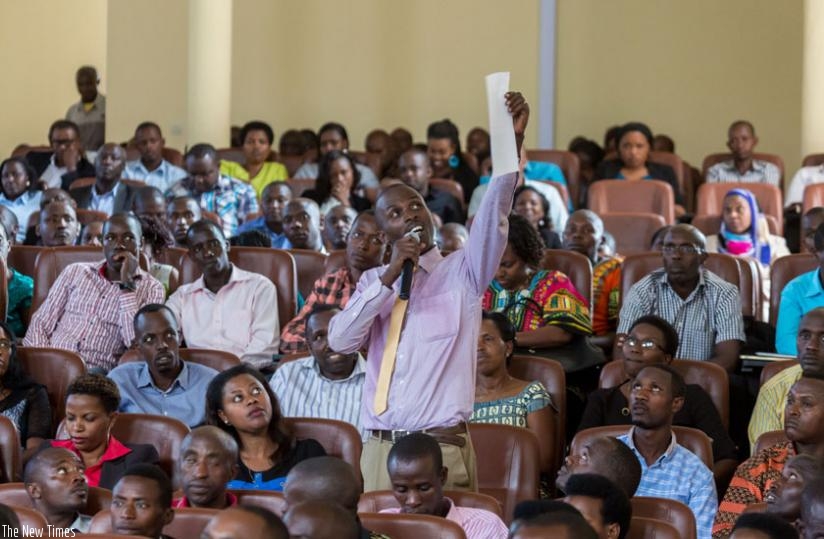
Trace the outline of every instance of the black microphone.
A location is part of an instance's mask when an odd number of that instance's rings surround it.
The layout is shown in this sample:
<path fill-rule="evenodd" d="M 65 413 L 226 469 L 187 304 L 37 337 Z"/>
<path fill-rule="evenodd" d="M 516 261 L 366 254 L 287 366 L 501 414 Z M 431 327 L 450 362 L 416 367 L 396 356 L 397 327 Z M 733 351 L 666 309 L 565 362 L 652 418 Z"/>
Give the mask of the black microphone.
<path fill-rule="evenodd" d="M 404 260 L 401 277 L 401 285 L 399 294 L 399 298 L 403 300 L 409 300 L 414 269 L 414 262 L 410 259 Z M 418 226 L 408 232 L 404 237 L 414 237 L 419 243 L 421 238 L 422 227 Z"/>

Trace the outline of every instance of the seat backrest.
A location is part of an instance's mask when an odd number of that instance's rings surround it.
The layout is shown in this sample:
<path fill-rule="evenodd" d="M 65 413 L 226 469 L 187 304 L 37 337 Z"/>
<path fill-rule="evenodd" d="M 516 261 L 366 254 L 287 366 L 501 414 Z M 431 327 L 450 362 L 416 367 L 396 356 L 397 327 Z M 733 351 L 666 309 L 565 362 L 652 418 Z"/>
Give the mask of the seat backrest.
<path fill-rule="evenodd" d="M 824 184 L 810 184 L 804 187 L 802 202 L 802 214 L 815 207 L 824 206 Z"/>
<path fill-rule="evenodd" d="M 580 204 L 580 161 L 576 153 L 563 150 L 539 149 L 533 149 L 531 150 L 526 150 L 528 161 L 550 162 L 556 164 L 562 171 L 567 183 L 567 188 L 573 204 L 577 208 Z"/>
<path fill-rule="evenodd" d="M 182 168 L 183 166 L 183 157 L 182 153 L 178 150 L 173 148 L 168 147 L 164 147 L 161 152 L 164 159 L 173 165 Z"/>
<path fill-rule="evenodd" d="M 734 188 L 745 189 L 753 193 L 763 214 L 772 216 L 778 225 L 779 235 L 783 233 L 783 200 L 782 191 L 777 187 L 769 184 L 751 183 L 704 183 L 698 189 L 696 205 L 696 215 L 723 215 L 723 201 L 726 194 Z"/>
<path fill-rule="evenodd" d="M 774 164 L 780 170 L 780 187 L 783 191 L 784 182 L 785 168 L 783 160 L 779 155 L 766 153 L 752 153 L 752 159 L 764 161 Z M 701 174 L 703 178 L 706 178 L 709 168 L 718 163 L 733 159 L 732 153 L 714 153 L 706 156 L 702 163 L 702 170 Z"/>
<path fill-rule="evenodd" d="M 277 287 L 279 321 L 283 325 L 293 318 L 297 312 L 297 283 L 295 262 L 289 251 L 262 247 L 232 247 L 228 254 L 231 262 L 244 270 L 261 274 L 269 278 Z M 187 255 L 181 260 L 180 277 L 181 284 L 191 283 L 201 276 L 201 272 L 192 259 Z"/>
<path fill-rule="evenodd" d="M 340 268 L 346 265 L 346 250 L 335 250 L 330 252 L 325 260 L 325 273 L 329 273 L 335 271 Z"/>
<path fill-rule="evenodd" d="M 296 418 L 284 418 L 284 422 L 291 430 L 296 439 L 314 439 L 322 445 L 328 455 L 340 458 L 351 465 L 356 471 L 360 470 L 360 460 L 362 448 L 362 442 L 360 434 L 354 426 L 345 422 L 331 419 L 311 418 Z"/>
<path fill-rule="evenodd" d="M 484 494 L 474 492 L 453 490 L 445 490 L 444 495 L 452 500 L 457 506 L 481 509 L 489 511 L 503 518 L 502 508 L 500 504 L 496 499 Z M 392 490 L 376 490 L 361 494 L 358 506 L 358 513 L 377 513 L 385 509 L 400 507 Z"/>
<path fill-rule="evenodd" d="M 283 493 L 278 491 L 237 489 L 229 491 L 238 498 L 238 504 L 250 505 L 265 508 L 282 517 L 286 510 L 286 503 Z"/>
<path fill-rule="evenodd" d="M 30 311 L 34 313 L 45 300 L 49 291 L 62 271 L 71 264 L 81 262 L 97 262 L 103 260 L 104 256 L 101 248 L 92 246 L 67 246 L 63 247 L 42 248 L 35 262 L 35 269 L 33 274 L 34 284 L 32 303 Z"/>
<path fill-rule="evenodd" d="M 759 320 L 763 319 L 764 312 L 762 298 L 762 289 L 761 270 L 760 263 L 754 259 L 747 257 L 734 257 L 739 266 L 740 288 L 741 291 L 750 290 L 750 295 L 741 294 L 742 308 L 745 316 L 751 316 Z"/>
<path fill-rule="evenodd" d="M 174 508 L 174 518 L 171 523 L 165 526 L 161 532 L 174 538 L 195 537 L 199 537 L 209 521 L 220 511 L 216 509 L 196 508 L 188 508 Z M 111 510 L 105 509 L 94 515 L 92 519 L 89 531 L 94 534 L 108 534 L 112 533 L 111 517 Z"/>
<path fill-rule="evenodd" d="M 76 211 L 77 220 L 81 225 L 85 226 L 93 222 L 99 221 L 104 222 L 108 219 L 108 215 L 104 212 L 100 211 L 85 209 L 79 209 L 79 207 Z"/>
<path fill-rule="evenodd" d="M 546 249 L 540 263 L 542 269 L 559 271 L 565 274 L 572 282 L 575 287 L 582 296 L 588 300 L 591 312 L 593 302 L 592 293 L 592 265 L 589 259 L 585 256 L 577 252 L 560 249 Z"/>
<path fill-rule="evenodd" d="M 668 523 L 681 532 L 681 539 L 695 539 L 697 535 L 695 516 L 690 507 L 679 501 L 670 499 L 651 497 L 637 496 L 630 499 L 632 507 L 632 516 L 660 520 Z"/>
<path fill-rule="evenodd" d="M 759 380 L 759 387 L 764 385 L 768 380 L 780 372 L 798 364 L 797 360 L 783 360 L 781 361 L 773 361 L 765 365 L 762 369 Z"/>
<path fill-rule="evenodd" d="M 594 181 L 589 187 L 588 200 L 588 208 L 600 215 L 608 213 L 633 212 L 652 213 L 663 216 L 667 225 L 675 222 L 675 209 L 674 194 L 671 186 L 663 181 L 655 180 L 632 181 L 612 179 Z"/>
<path fill-rule="evenodd" d="M 463 529 L 455 522 L 444 518 L 427 515 L 404 514 L 368 513 L 359 513 L 359 518 L 364 528 L 368 529 L 376 533 L 383 534 L 394 539 L 417 539 L 424 538 L 451 539 L 467 539 Z"/>
<path fill-rule="evenodd" d="M 241 363 L 240 359 L 232 353 L 220 350 L 189 348 L 181 348 L 179 351 L 180 357 L 186 361 L 206 366 L 221 372 L 238 365 Z"/>
<path fill-rule="evenodd" d="M 567 400 L 565 377 L 565 373 L 561 364 L 550 359 L 528 355 L 514 355 L 511 359 L 508 368 L 510 375 L 521 380 L 532 381 L 536 380 L 541 382 L 549 393 L 556 408 L 554 415 L 555 424 L 553 430 L 555 434 L 554 455 L 552 460 L 555 464 L 555 470 L 560 469 L 563 460 L 566 434 Z"/>
<path fill-rule="evenodd" d="M 2 466 L 2 476 L 0 479 L 5 482 L 12 482 L 22 480 L 21 444 L 16 426 L 12 420 L 4 416 L 0 416 L 0 466 Z"/>
<path fill-rule="evenodd" d="M 298 289 L 305 300 L 311 291 L 315 281 L 326 273 L 325 265 L 327 256 L 326 254 L 315 251 L 303 249 L 290 249 L 288 251 L 294 259 L 297 273 L 297 277 Z"/>
<path fill-rule="evenodd" d="M 715 235 L 719 233 L 722 218 L 721 215 L 695 215 L 690 224 L 691 224 L 707 236 L 711 235 Z M 777 220 L 773 215 L 763 215 L 766 221 L 768 226 L 769 233 L 773 235 L 780 235 Z"/>
<path fill-rule="evenodd" d="M 45 516 L 31 507 L 14 505 L 9 508 L 17 515 L 22 529 L 27 531 L 30 537 L 48 537 L 49 526 Z M 9 535 L 15 537 L 17 535 Z M 21 536 L 27 536 L 25 534 Z"/>
<path fill-rule="evenodd" d="M 679 155 L 669 152 L 650 151 L 648 155 L 648 161 L 654 163 L 662 165 L 669 166 L 673 171 L 680 193 L 684 196 L 687 186 L 683 161 Z"/>
<path fill-rule="evenodd" d="M 810 154 L 804 157 L 802 163 L 802 167 L 816 166 L 824 164 L 824 153 L 820 153 L 816 154 Z"/>
<path fill-rule="evenodd" d="M 78 178 L 72 181 L 69 186 L 69 190 L 70 192 L 74 190 L 94 185 L 96 182 L 96 178 L 92 176 L 93 177 L 84 177 Z"/>
<path fill-rule="evenodd" d="M 818 261 L 816 255 L 804 253 L 806 254 L 794 254 L 780 257 L 773 262 L 770 269 L 770 297 L 769 320 L 770 325 L 775 326 L 777 323 L 777 317 L 781 297 L 781 293 L 785 287 L 790 281 L 804 273 L 812 271 L 819 267 Z"/>
<path fill-rule="evenodd" d="M 538 440 L 534 434 L 527 429 L 508 425 L 469 423 L 469 431 L 476 454 L 478 466 L 478 491 L 493 497 L 501 503 L 506 521 L 511 521 L 515 507 L 520 501 L 537 498 L 540 472 Z"/>
<path fill-rule="evenodd" d="M 32 277 L 35 275 L 35 263 L 37 258 L 42 250 L 47 248 L 41 246 L 15 245 L 11 247 L 7 260 L 9 266 L 19 272 Z"/>
<path fill-rule="evenodd" d="M 13 482 L 0 484 L 0 503 L 7 505 L 13 505 L 33 508 L 33 505 L 23 482 Z M 92 515 L 103 509 L 108 509 L 111 503 L 112 493 L 109 489 L 89 486 L 86 508 L 83 513 L 88 515 Z"/>
<path fill-rule="evenodd" d="M 65 401 L 68 387 L 74 379 L 86 372 L 85 363 L 77 353 L 66 350 L 52 348 L 26 347 L 17 347 L 17 358 L 24 372 L 36 382 L 45 386 L 48 395 L 52 413 L 52 431 L 54 432 L 65 415 Z"/>
<path fill-rule="evenodd" d="M 174 267 L 180 271 L 183 259 L 187 256 L 187 249 L 179 247 L 169 247 L 164 249 L 161 255 L 157 258 L 157 262 L 170 265 Z"/>
<path fill-rule="evenodd" d="M 233 148 L 221 148 L 216 150 L 217 155 L 218 159 L 223 160 L 232 161 L 241 165 L 245 164 L 245 156 L 241 148 Z"/>
<path fill-rule="evenodd" d="M 652 237 L 657 230 L 666 225 L 663 216 L 651 213 L 626 212 L 628 213 L 607 213 L 600 216 L 603 222 L 605 230 L 611 232 L 616 242 L 616 251 L 622 255 L 626 255 L 649 251 Z"/>
<path fill-rule="evenodd" d="M 673 426 L 672 429 L 676 437 L 678 444 L 686 448 L 700 458 L 711 471 L 714 462 L 711 439 L 702 431 L 692 428 L 680 426 Z M 580 454 L 584 446 L 596 438 L 603 437 L 617 437 L 628 433 L 630 428 L 626 425 L 608 425 L 585 429 L 578 432 L 574 437 L 570 446 L 570 454 Z"/>
<path fill-rule="evenodd" d="M 294 197 L 300 197 L 304 191 L 309 190 L 314 188 L 316 183 L 316 179 L 312 178 L 291 178 L 286 181 L 292 190 Z"/>
<path fill-rule="evenodd" d="M 788 440 L 784 430 L 776 430 L 762 433 L 757 439 L 753 447 L 753 455 L 754 455 L 765 449 L 774 445 L 787 442 Z"/>
<path fill-rule="evenodd" d="M 632 515 L 630 527 L 625 539 L 687 539 L 687 536 L 683 535 L 671 524 L 662 520 L 652 518 L 638 517 Z"/>

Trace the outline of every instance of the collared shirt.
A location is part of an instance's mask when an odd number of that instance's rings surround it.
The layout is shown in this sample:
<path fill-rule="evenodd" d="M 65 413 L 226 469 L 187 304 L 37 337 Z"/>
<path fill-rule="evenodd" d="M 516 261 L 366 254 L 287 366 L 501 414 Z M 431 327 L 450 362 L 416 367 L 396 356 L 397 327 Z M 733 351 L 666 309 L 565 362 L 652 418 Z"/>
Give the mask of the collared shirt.
<path fill-rule="evenodd" d="M 714 478 L 712 472 L 699 457 L 677 443 L 676 437 L 673 432 L 669 448 L 651 465 L 647 465 L 646 460 L 634 445 L 634 426 L 626 434 L 616 438 L 630 447 L 638 459 L 642 470 L 641 481 L 634 495 L 673 499 L 683 503 L 690 507 L 696 519 L 697 539 L 706 539 L 710 537 L 714 518 L 718 505 Z"/>
<path fill-rule="evenodd" d="M 134 337 L 133 319 L 138 309 L 149 303 L 162 303 L 165 294 L 162 284 L 145 272 L 139 270 L 135 291 L 121 290 L 118 284 L 100 275 L 106 261 L 94 263 L 77 263 L 69 265 L 61 273 L 50 290 L 47 299 L 33 315 L 23 345 L 28 346 L 52 347 L 76 352 L 85 360 L 87 368 L 98 367 L 108 370 L 115 366 L 125 349 L 130 346 Z"/>
<path fill-rule="evenodd" d="M 308 417 L 332 419 L 348 422 L 360 431 L 363 440 L 368 439 L 368 432 L 360 426 L 360 419 L 362 392 L 365 376 L 365 360 L 359 355 L 351 374 L 343 380 L 331 380 L 323 376 L 314 357 L 308 357 L 288 362 L 278 368 L 270 380 L 270 386 L 278 398 L 283 415 L 287 417 Z"/>
<path fill-rule="evenodd" d="M 100 458 L 98 462 L 91 466 L 85 467 L 84 474 L 89 486 L 99 486 L 103 467 L 105 463 L 119 458 L 132 452 L 132 450 L 123 444 L 113 436 L 110 435 L 106 449 Z M 51 446 L 66 448 L 80 456 L 81 455 L 70 438 L 65 440 L 51 440 Z"/>
<path fill-rule="evenodd" d="M 111 216 L 114 212 L 114 204 L 117 191 L 122 188 L 122 183 L 118 181 L 113 188 L 103 195 L 98 194 L 97 187 L 96 185 L 92 186 L 91 195 L 91 199 L 89 209 L 97 211 L 104 212 L 107 216 Z"/>
<path fill-rule="evenodd" d="M 89 151 L 95 151 L 103 145 L 105 141 L 105 119 L 106 99 L 102 94 L 98 93 L 90 109 L 86 110 L 82 101 L 75 103 L 67 110 L 66 119 L 72 121 L 78 125 L 80 138 L 83 148 Z"/>
<path fill-rule="evenodd" d="M 349 268 L 344 266 L 316 280 L 311 291 L 298 315 L 287 324 L 282 332 L 280 348 L 283 353 L 295 353 L 308 352 L 308 346 L 305 339 L 306 318 L 316 305 L 335 305 L 343 309 L 348 302 L 355 288 Z"/>
<path fill-rule="evenodd" d="M 271 241 L 271 247 L 278 249 L 290 249 L 293 247 L 284 233 L 279 234 L 273 231 L 266 225 L 266 221 L 264 216 L 260 216 L 239 226 L 237 233 L 239 235 L 245 232 L 256 230 L 260 231 L 268 235 Z"/>
<path fill-rule="evenodd" d="M 173 500 L 171 507 L 174 508 L 186 508 L 193 507 L 188 500 L 186 496 Z M 226 507 L 230 507 L 238 505 L 238 499 L 236 495 L 230 492 L 226 492 L 225 499 L 226 497 Z"/>
<path fill-rule="evenodd" d="M 706 180 L 709 183 L 768 183 L 777 187 L 779 186 L 781 173 L 778 167 L 770 162 L 753 159 L 751 168 L 746 171 L 742 175 L 737 168 L 733 160 L 729 160 L 718 163 L 708 169 Z"/>
<path fill-rule="evenodd" d="M 72 531 L 77 532 L 84 534 L 89 533 L 91 525 L 92 516 L 85 515 L 78 513 L 76 519 L 68 526 Z"/>
<path fill-rule="evenodd" d="M 62 188 L 62 176 L 67 173 L 67 168 L 64 166 L 59 168 L 56 164 L 54 153 L 50 158 L 50 162 L 48 166 L 41 175 L 40 179 L 46 183 L 47 188 Z M 23 225 L 21 222 L 21 228 Z"/>
<path fill-rule="evenodd" d="M 667 320 L 679 333 L 679 344 L 676 359 L 708 360 L 713 356 L 714 344 L 731 340 L 745 341 L 740 295 L 737 287 L 727 282 L 703 267 L 699 273 L 699 283 L 686 299 L 682 299 L 670 286 L 665 270 L 661 269 L 652 272 L 633 285 L 624 299 L 619 318 L 618 333 L 628 333 L 634 321 L 644 315 L 655 314 Z"/>
<path fill-rule="evenodd" d="M 748 428 L 748 435 L 750 443 L 753 449 L 759 436 L 769 431 L 784 430 L 784 416 L 789 390 L 802 376 L 803 372 L 800 365 L 794 365 L 781 371 L 765 382 L 759 391 Z"/>
<path fill-rule="evenodd" d="M 7 315 L 6 320 L 16 337 L 21 338 L 25 335 L 26 331 L 25 320 L 24 314 L 30 310 L 33 296 L 33 279 L 13 269 L 10 269 L 11 274 L 7 286 Z"/>
<path fill-rule="evenodd" d="M 168 389 L 162 390 L 156 386 L 145 361 L 124 363 L 113 369 L 108 375 L 118 386 L 121 396 L 119 411 L 127 413 L 139 413 L 161 415 L 175 418 L 185 423 L 191 428 L 201 425 L 205 420 L 205 411 L 204 406 L 206 390 L 213 377 L 219 373 L 215 369 L 198 364 L 182 361 L 183 366 L 178 376 Z"/>
<path fill-rule="evenodd" d="M 221 218 L 224 234 L 228 237 L 236 236 L 239 225 L 248 220 L 249 215 L 258 212 L 258 203 L 254 189 L 248 184 L 240 180 L 221 174 L 218 179 L 213 190 L 196 196 L 190 187 L 188 178 L 174 184 L 166 194 L 167 197 L 192 196 L 199 201 L 201 209 L 215 213 Z"/>
<path fill-rule="evenodd" d="M 164 159 L 156 169 L 149 171 L 140 159 L 127 162 L 123 176 L 125 178 L 143 181 L 149 186 L 155 187 L 159 189 L 163 192 L 167 191 L 171 186 L 187 177 L 187 172 L 181 168 L 173 165 Z"/>
<path fill-rule="evenodd" d="M 797 353 L 796 339 L 801 320 L 806 313 L 815 308 L 824 306 L 824 290 L 822 286 L 820 268 L 798 276 L 790 281 L 784 288 L 781 293 L 776 325 L 775 345 L 777 353 L 795 356 Z"/>
<path fill-rule="evenodd" d="M 0 205 L 7 207 L 14 213 L 20 226 L 16 236 L 17 243 L 22 243 L 25 239 L 29 219 L 32 213 L 39 212 L 42 195 L 42 191 L 26 191 L 14 200 L 7 199 L 4 194 L 0 193 Z"/>
<path fill-rule="evenodd" d="M 245 362 L 261 367 L 271 364 L 273 355 L 278 353 L 279 337 L 279 327 L 277 293 L 275 285 L 267 278 L 257 273 L 249 272 L 233 266 L 229 282 L 214 294 L 206 287 L 202 276 L 192 283 L 181 286 L 167 301 L 167 305 L 175 314 L 188 347 L 222 350 L 235 354 Z"/>
<path fill-rule="evenodd" d="M 259 198 L 262 197 L 263 190 L 269 184 L 276 181 L 284 181 L 289 177 L 287 169 L 282 163 L 265 161 L 257 174 L 254 178 L 250 178 L 248 170 L 240 164 L 232 161 L 222 160 L 220 164 L 220 173 L 243 181 L 252 186 Z"/>
<path fill-rule="evenodd" d="M 524 185 L 535 188 L 538 191 L 546 198 L 549 204 L 549 214 L 547 217 L 552 223 L 552 229 L 557 232 L 561 232 L 564 230 L 568 216 L 568 211 L 558 190 L 553 187 L 546 182 L 526 179 Z M 468 210 L 468 215 L 470 218 L 475 215 L 490 184 L 486 183 L 480 185 L 473 190 Z"/>
<path fill-rule="evenodd" d="M 803 200 L 803 196 L 806 186 L 820 183 L 824 183 L 824 165 L 803 167 L 797 171 L 790 184 L 787 195 L 785 199 L 785 206 L 796 203 L 801 204 Z"/>
<path fill-rule="evenodd" d="M 714 538 L 723 538 L 728 536 L 738 518 L 746 509 L 749 505 L 764 501 L 764 495 L 781 476 L 786 462 L 797 453 L 792 442 L 785 442 L 770 447 L 751 457 L 737 468 L 718 510 L 712 530 Z"/>
<path fill-rule="evenodd" d="M 449 504 L 450 508 L 445 518 L 460 525 L 466 535 L 467 539 L 506 539 L 508 536 L 508 529 L 499 517 L 492 512 L 482 509 L 456 506 L 454 502 L 449 498 L 444 498 Z M 402 508 L 396 508 L 385 509 L 380 511 L 382 513 L 399 514 Z"/>
<path fill-rule="evenodd" d="M 419 430 L 453 425 L 468 421 L 474 406 L 477 342 L 481 317 L 481 298 L 496 272 L 507 241 L 507 216 L 510 212 L 517 175 L 512 173 L 493 180 L 476 216 L 465 248 L 444 258 L 435 246 L 419 257 L 419 267 L 414 277 L 406 315 L 406 323 L 401 333 L 388 399 L 388 410 L 378 417 L 374 412 L 374 398 L 392 311 L 400 285 L 399 278 L 391 288 L 384 286 L 379 278 L 387 267 L 372 268 L 362 275 L 350 300 L 343 311 L 330 321 L 328 340 L 332 349 L 346 354 L 368 347 L 367 375 L 363 393 L 362 424 L 367 429 L 392 430 Z"/>

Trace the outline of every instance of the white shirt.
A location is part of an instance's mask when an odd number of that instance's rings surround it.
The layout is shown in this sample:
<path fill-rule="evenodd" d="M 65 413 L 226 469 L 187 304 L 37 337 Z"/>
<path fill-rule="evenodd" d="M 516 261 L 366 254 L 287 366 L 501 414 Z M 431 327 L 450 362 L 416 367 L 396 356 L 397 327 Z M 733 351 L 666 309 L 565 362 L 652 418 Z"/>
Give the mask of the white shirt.
<path fill-rule="evenodd" d="M 172 185 L 188 176 L 187 172 L 181 168 L 173 165 L 164 159 L 156 169 L 149 171 L 145 166 L 140 159 L 127 162 L 123 177 L 125 178 L 143 181 L 146 185 L 156 187 L 165 193 Z"/>
<path fill-rule="evenodd" d="M 55 162 L 55 157 L 53 154 L 50 159 L 50 164 L 44 171 L 40 178 L 46 182 L 48 188 L 60 188 L 62 185 L 62 177 L 67 171 L 67 167 L 58 167 Z"/>
<path fill-rule="evenodd" d="M 118 182 L 110 191 L 100 196 L 97 191 L 96 186 L 92 186 L 92 196 L 89 209 L 106 213 L 107 216 L 111 216 L 114 212 L 114 203 L 116 192 L 122 185 Z"/>
<path fill-rule="evenodd" d="M 786 206 L 796 203 L 802 204 L 803 200 L 803 196 L 806 186 L 819 183 L 824 183 L 824 165 L 819 165 L 815 166 L 802 167 L 794 176 L 790 184 L 788 192 L 785 201 Z"/>
<path fill-rule="evenodd" d="M 278 353 L 280 331 L 279 327 L 277 293 L 275 285 L 267 278 L 257 273 L 249 272 L 233 266 L 229 282 L 215 294 L 206 288 L 202 276 L 192 283 L 181 286 L 167 301 L 167 305 L 175 314 L 188 347 L 223 350 L 235 354 L 245 362 L 258 367 L 271 365 L 273 355 Z"/>

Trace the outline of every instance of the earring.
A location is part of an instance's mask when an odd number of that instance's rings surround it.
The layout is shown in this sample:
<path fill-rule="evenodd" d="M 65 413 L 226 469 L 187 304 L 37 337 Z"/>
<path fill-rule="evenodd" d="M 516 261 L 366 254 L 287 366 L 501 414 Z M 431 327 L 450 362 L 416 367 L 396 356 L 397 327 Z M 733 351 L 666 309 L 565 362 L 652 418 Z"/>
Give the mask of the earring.
<path fill-rule="evenodd" d="M 457 168 L 459 164 L 459 159 L 457 155 L 454 154 L 449 157 L 448 162 L 450 168 Z"/>

